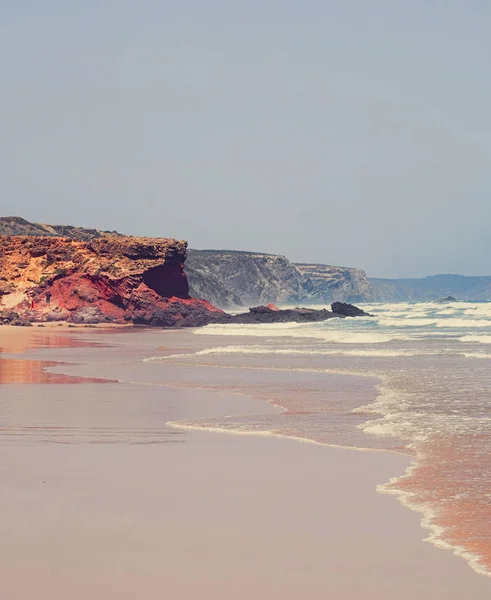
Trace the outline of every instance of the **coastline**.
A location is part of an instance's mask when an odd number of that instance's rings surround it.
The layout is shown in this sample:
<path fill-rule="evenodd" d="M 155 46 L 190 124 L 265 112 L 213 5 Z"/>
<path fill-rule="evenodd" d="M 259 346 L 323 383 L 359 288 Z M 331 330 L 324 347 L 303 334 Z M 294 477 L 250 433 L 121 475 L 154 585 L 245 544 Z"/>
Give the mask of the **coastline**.
<path fill-rule="evenodd" d="M 15 581 L 28 561 L 52 598 L 65 598 L 68 588 L 73 598 L 85 597 L 89 590 L 81 575 L 95 574 L 95 583 L 121 598 L 132 598 L 137 590 L 152 593 L 159 589 L 188 599 L 206 590 L 210 597 L 225 598 L 233 591 L 236 598 L 273 594 L 292 599 L 305 592 L 312 597 L 374 598 L 393 594 L 400 598 L 462 597 L 487 598 L 491 589 L 489 580 L 472 572 L 464 561 L 429 544 L 422 544 L 417 515 L 375 490 L 375 486 L 401 474 L 411 461 L 408 457 L 386 453 L 329 448 L 289 440 L 194 431 L 177 433 L 178 443 L 125 443 L 121 436 L 116 444 L 86 443 L 69 444 L 20 443 L 11 449 L 4 439 L 1 446 L 16 454 L 15 464 L 3 458 L 2 478 L 7 494 L 1 505 L 2 514 L 12 514 L 11 521 L 2 525 L 2 560 L 6 566 L 9 598 L 28 598 L 27 591 L 19 591 Z M 233 391 L 179 390 L 165 386 L 118 383 L 110 387 L 116 403 L 108 423 L 137 397 L 151 407 L 152 420 L 147 420 L 147 405 L 140 419 L 153 424 L 166 404 L 182 418 L 200 418 L 212 413 L 222 417 L 234 411 L 264 412 L 275 409 L 261 400 L 252 400 Z M 97 347 L 89 346 L 93 364 L 81 364 L 85 349 L 77 345 L 55 351 L 37 346 L 25 356 L 33 360 L 54 354 L 79 364 L 48 369 L 79 377 L 90 372 L 108 370 L 108 364 L 96 365 Z M 83 336 L 106 342 L 105 361 L 112 355 L 120 370 L 128 367 L 125 344 L 112 351 L 105 331 L 84 330 Z M 81 483 L 72 474 L 51 492 L 36 483 L 40 473 L 62 481 L 68 465 L 76 474 L 85 473 Z M 49 544 L 43 557 L 29 550 L 29 540 L 36 539 L 36 532 L 64 544 Z M 192 345 L 191 332 L 165 332 L 167 346 Z M 88 389 L 100 389 L 99 382 L 70 388 L 70 402 L 85 402 Z M 94 562 L 83 526 L 88 527 L 102 547 Z M 28 383 L 18 386 L 2 386 L 3 401 L 14 388 L 32 388 L 35 397 L 40 388 Z M 29 465 L 29 481 L 19 481 L 19 465 Z M 53 397 L 65 385 L 44 382 Z M 65 518 L 57 523 L 55 513 L 62 501 Z M 20 526 L 28 508 L 32 529 Z M 62 335 L 72 338 L 82 332 L 68 328 Z M 148 332 L 125 331 L 136 340 Z M 56 566 L 58 578 L 52 576 L 49 563 Z M 77 499 L 79 494 L 92 500 L 85 504 Z M 127 398 L 128 404 L 119 407 L 117 399 Z M 55 532 L 42 526 L 45 518 Z M 69 527 L 66 537 L 59 525 Z M 26 349 L 28 335 L 21 333 Z M 48 498 L 48 510 L 40 507 Z M 157 340 L 157 332 L 148 334 Z M 133 564 L 128 574 L 123 570 Z"/>

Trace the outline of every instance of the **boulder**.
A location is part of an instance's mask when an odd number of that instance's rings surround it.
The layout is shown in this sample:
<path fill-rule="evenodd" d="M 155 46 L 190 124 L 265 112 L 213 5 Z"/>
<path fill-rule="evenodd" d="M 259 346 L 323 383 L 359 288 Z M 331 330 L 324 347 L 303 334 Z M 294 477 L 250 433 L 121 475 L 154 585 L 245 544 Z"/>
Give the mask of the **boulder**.
<path fill-rule="evenodd" d="M 339 302 L 335 302 L 331 304 L 332 311 L 337 315 L 341 315 L 346 317 L 369 316 L 374 316 L 351 304 Z"/>

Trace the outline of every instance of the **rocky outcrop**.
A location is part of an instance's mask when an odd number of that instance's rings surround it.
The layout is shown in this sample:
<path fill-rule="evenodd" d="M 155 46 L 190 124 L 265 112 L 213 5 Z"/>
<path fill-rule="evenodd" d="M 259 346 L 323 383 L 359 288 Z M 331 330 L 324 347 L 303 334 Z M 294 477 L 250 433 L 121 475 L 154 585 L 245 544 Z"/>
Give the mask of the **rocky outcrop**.
<path fill-rule="evenodd" d="M 372 316 L 355 306 L 349 304 L 335 303 L 330 307 L 333 310 L 305 308 L 279 309 L 273 305 L 253 307 L 249 309 L 249 312 L 235 315 L 226 314 L 218 315 L 212 315 L 210 322 L 221 324 L 249 324 L 303 322 L 319 322 L 334 318 L 341 318 L 361 316 Z"/>
<path fill-rule="evenodd" d="M 448 297 L 437 299 L 439 300 L 435 300 L 435 303 L 440 303 L 440 304 L 457 302 L 457 300 L 455 297 L 451 296 L 446 296 Z"/>
<path fill-rule="evenodd" d="M 336 314 L 347 317 L 355 317 L 374 316 L 370 314 L 355 306 L 348 303 L 334 302 L 331 306 L 332 311 Z"/>
<path fill-rule="evenodd" d="M 76 323 L 125 322 L 164 326 L 192 326 L 204 323 L 209 313 L 219 312 L 208 301 L 191 298 L 183 266 L 186 256 L 186 242 L 170 239 L 131 237 L 107 234 L 85 241 L 46 236 L 0 236 L 0 281 L 1 287 L 0 308 L 13 310 L 29 321 L 47 321 L 64 320 Z"/>

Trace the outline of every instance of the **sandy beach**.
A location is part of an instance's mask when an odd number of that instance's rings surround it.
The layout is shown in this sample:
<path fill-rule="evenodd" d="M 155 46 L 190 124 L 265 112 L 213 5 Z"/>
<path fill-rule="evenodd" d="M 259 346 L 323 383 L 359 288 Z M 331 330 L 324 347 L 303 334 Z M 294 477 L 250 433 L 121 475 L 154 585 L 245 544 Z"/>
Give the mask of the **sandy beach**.
<path fill-rule="evenodd" d="M 145 597 L 189 599 L 310 598 L 345 600 L 385 598 L 414 599 L 489 599 L 491 592 L 491 578 L 476 574 L 464 560 L 425 542 L 420 515 L 403 508 L 393 496 L 377 494 L 376 487 L 403 473 L 411 459 L 387 452 L 365 452 L 338 449 L 271 437 L 173 429 L 167 422 L 239 414 L 265 414 L 279 409 L 258 398 L 254 399 L 228 388 L 225 378 L 220 392 L 206 389 L 191 372 L 182 386 L 164 385 L 140 359 L 155 352 L 179 352 L 205 343 L 190 331 L 164 331 L 2 327 L 0 331 L 0 483 L 0 561 L 2 565 L 1 597 L 7 600 L 70 600 Z M 103 383 L 96 378 L 120 379 L 123 372 L 127 383 Z"/>

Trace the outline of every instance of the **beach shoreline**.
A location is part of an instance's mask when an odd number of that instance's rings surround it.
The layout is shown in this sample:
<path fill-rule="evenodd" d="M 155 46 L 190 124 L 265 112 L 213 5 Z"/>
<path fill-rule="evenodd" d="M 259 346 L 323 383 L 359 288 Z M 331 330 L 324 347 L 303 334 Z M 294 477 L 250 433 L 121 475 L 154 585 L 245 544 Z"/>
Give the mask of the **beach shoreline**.
<path fill-rule="evenodd" d="M 172 593 L 183 599 L 195 597 L 217 598 L 257 596 L 291 598 L 307 593 L 312 597 L 363 598 L 388 597 L 409 598 L 487 598 L 491 589 L 490 579 L 476 575 L 463 560 L 422 541 L 418 515 L 405 509 L 389 495 L 376 494 L 376 486 L 402 474 L 412 461 L 407 457 L 386 452 L 363 452 L 299 443 L 295 440 L 199 431 L 172 431 L 167 423 L 235 412 L 275 411 L 261 399 L 252 399 L 229 390 L 183 389 L 137 383 L 117 383 L 108 387 L 95 382 L 76 385 L 51 381 L 1 385 L 2 414 L 4 435 L 0 441 L 2 487 L 6 492 L 0 503 L 0 511 L 10 519 L 2 522 L 0 553 L 7 575 L 4 585 L 6 597 L 25 600 L 38 585 L 43 599 L 79 598 L 134 597 L 136 593 Z M 60 346 L 31 341 L 40 331 L 29 328 L 2 338 L 2 348 L 17 351 L 17 360 L 40 360 L 49 355 L 76 365 L 55 368 L 79 378 L 92 371 L 98 375 L 111 364 L 129 369 L 128 338 L 112 351 L 111 338 L 104 330 L 56 328 L 66 338 L 84 337 L 90 344 Z M 161 332 L 169 347 L 192 345 L 192 332 Z M 145 348 L 133 351 L 135 356 L 146 353 L 145 331 L 125 331 Z M 35 573 L 32 582 L 18 579 L 25 568 Z M 92 365 L 83 364 L 84 352 L 92 352 Z M 49 395 L 45 412 L 38 406 L 40 398 Z M 51 338 L 56 334 L 43 328 L 41 338 Z M 69 411 L 62 418 L 53 408 Z M 99 365 L 95 355 L 109 362 Z M 57 440 L 49 427 L 57 429 Z"/>

